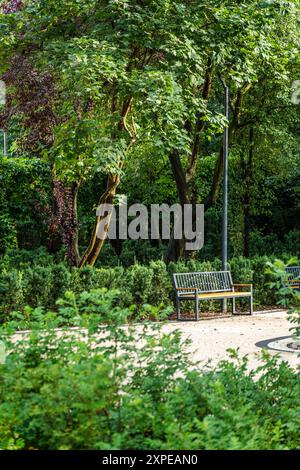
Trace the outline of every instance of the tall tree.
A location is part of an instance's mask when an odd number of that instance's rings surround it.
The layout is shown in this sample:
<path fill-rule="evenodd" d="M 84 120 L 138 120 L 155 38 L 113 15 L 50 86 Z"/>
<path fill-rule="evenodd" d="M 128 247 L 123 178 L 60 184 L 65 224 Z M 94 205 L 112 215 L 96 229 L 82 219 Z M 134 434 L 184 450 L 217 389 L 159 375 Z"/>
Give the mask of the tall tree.
<path fill-rule="evenodd" d="M 98 199 L 98 204 L 111 203 L 114 199 L 129 155 L 139 142 L 152 142 L 158 153 L 168 155 L 180 204 L 198 202 L 196 171 L 201 153 L 201 138 L 218 139 L 224 126 L 228 125 L 231 141 L 241 125 L 244 98 L 262 73 L 276 74 L 280 80 L 286 73 L 286 66 L 295 54 L 295 40 L 288 30 L 295 31 L 298 2 L 252 0 L 247 2 L 235 0 L 186 1 L 152 0 L 145 1 L 127 0 L 47 0 L 47 2 L 27 0 L 22 9 L 1 16 L 0 60 L 4 71 L 11 58 L 24 57 L 32 64 L 34 70 L 50 75 L 55 85 L 56 99 L 52 107 L 57 120 L 53 130 L 52 146 L 43 145 L 42 155 L 54 165 L 56 177 L 73 190 L 72 210 L 76 210 L 76 198 L 81 182 L 99 173 L 107 176 L 106 188 Z M 88 246 L 80 260 L 77 245 L 77 221 L 74 213 L 70 220 L 76 262 L 81 266 L 88 264 L 93 266 L 105 242 L 97 237 L 98 228 L 104 217 L 97 215 Z M 232 93 L 232 118 L 227 124 L 222 114 L 219 76 L 230 82 Z M 220 145 L 210 192 L 205 202 L 207 209 L 217 200 L 222 174 L 222 146 Z M 171 240 L 167 258 L 176 259 L 183 255 L 182 244 L 177 245 Z"/>

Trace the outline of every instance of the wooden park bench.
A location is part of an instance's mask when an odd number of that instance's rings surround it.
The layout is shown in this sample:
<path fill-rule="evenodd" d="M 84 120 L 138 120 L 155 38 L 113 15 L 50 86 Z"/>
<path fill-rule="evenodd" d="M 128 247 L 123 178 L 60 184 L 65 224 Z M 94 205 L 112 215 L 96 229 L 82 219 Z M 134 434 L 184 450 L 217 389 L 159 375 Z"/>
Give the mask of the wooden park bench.
<path fill-rule="evenodd" d="M 232 277 L 230 271 L 219 271 L 217 272 L 204 272 L 182 273 L 177 273 L 173 274 L 173 280 L 176 293 L 176 306 L 177 320 L 180 320 L 180 302 L 184 300 L 194 300 L 195 321 L 199 319 L 199 301 L 216 300 L 232 300 L 232 313 L 235 313 L 235 299 L 245 297 L 249 298 L 250 314 L 253 314 L 253 291 L 252 284 L 233 284 Z M 247 288 L 247 290 L 242 290 L 243 288 Z"/>
<path fill-rule="evenodd" d="M 300 266 L 289 266 L 285 268 L 285 270 L 288 276 L 287 285 L 287 287 L 289 287 L 293 289 L 298 290 L 300 291 Z"/>

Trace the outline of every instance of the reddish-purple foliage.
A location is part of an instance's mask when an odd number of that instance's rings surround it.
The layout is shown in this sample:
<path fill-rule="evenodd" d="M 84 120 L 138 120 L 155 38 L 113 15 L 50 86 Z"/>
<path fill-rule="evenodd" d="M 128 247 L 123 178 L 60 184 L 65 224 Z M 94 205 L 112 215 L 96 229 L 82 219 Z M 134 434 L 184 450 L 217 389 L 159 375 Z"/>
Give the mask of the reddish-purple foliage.
<path fill-rule="evenodd" d="M 38 73 L 33 67 L 29 58 L 22 54 L 17 54 L 12 60 L 8 71 L 1 77 L 12 91 L 8 93 L 5 109 L 0 115 L 0 127 L 8 127 L 10 119 L 14 116 L 21 118 L 23 126 L 26 131 L 22 137 L 18 139 L 18 148 L 34 153 L 39 153 L 40 147 L 50 147 L 53 143 L 53 130 L 59 121 L 54 111 L 57 94 L 50 73 Z M 74 204 L 75 186 L 65 186 L 61 181 L 53 180 L 55 208 L 48 205 L 36 209 L 43 212 L 44 216 L 48 223 L 48 234 L 55 239 L 59 232 L 63 242 L 67 249 L 68 261 L 70 265 L 75 265 L 77 261 L 74 249 L 74 239 L 77 233 L 77 224 Z"/>
<path fill-rule="evenodd" d="M 20 140 L 22 148 L 35 153 L 41 145 L 48 147 L 53 143 L 53 128 L 57 123 L 57 118 L 54 112 L 54 103 L 56 96 L 55 88 L 50 73 L 38 73 L 33 67 L 29 58 L 24 54 L 17 54 L 11 61 L 9 69 L 0 77 L 6 84 L 8 88 L 7 101 L 4 111 L 0 115 L 0 127 L 7 127 L 12 116 L 17 116 L 22 119 L 23 125 L 26 130 L 25 137 Z"/>
<path fill-rule="evenodd" d="M 6 14 L 14 13 L 19 10 L 23 7 L 23 3 L 22 0 L 7 0 L 4 4 L 2 8 L 3 9 L 3 13 Z"/>
<path fill-rule="evenodd" d="M 30 59 L 30 47 L 27 53 L 17 54 L 12 58 L 9 69 L 0 77 L 7 85 L 9 91 L 4 111 L 0 115 L 0 127 L 7 128 L 12 116 L 18 116 L 21 120 L 26 131 L 23 136 L 18 140 L 19 148 L 32 152 L 39 153 L 40 147 L 50 147 L 53 143 L 53 130 L 59 121 L 54 111 L 57 93 L 50 73 L 39 73 L 34 68 Z M 67 186 L 58 180 L 53 180 L 54 208 L 49 204 L 42 205 L 37 203 L 36 210 L 41 211 L 48 223 L 48 232 L 51 238 L 55 238 L 59 231 L 63 242 L 66 247 L 69 266 L 77 263 L 74 242 L 78 229 L 75 199 L 76 185 Z M 14 13 L 23 7 L 22 0 L 7 0 L 1 9 L 5 14 Z"/>
<path fill-rule="evenodd" d="M 42 202 L 36 201 L 34 203 L 34 209 L 38 211 L 47 225 L 50 243 L 48 247 L 52 247 L 56 245 L 56 241 L 60 238 L 66 248 L 68 264 L 71 266 L 77 265 L 78 259 L 74 247 L 78 229 L 77 216 L 75 208 L 75 194 L 76 188 L 75 184 L 67 186 L 60 180 L 54 179 L 53 184 L 53 189 L 54 203 L 53 205 L 46 201 L 45 200 L 45 192 L 41 189 L 36 190 L 40 194 Z"/>
<path fill-rule="evenodd" d="M 65 186 L 62 181 L 54 180 L 54 195 L 57 207 L 58 214 L 56 220 L 60 227 L 62 236 L 62 240 L 67 250 L 68 265 L 72 266 L 77 264 L 76 254 L 74 248 L 74 241 L 77 234 L 78 226 L 75 207 L 75 193 L 77 189 L 75 183 L 71 186 Z"/>

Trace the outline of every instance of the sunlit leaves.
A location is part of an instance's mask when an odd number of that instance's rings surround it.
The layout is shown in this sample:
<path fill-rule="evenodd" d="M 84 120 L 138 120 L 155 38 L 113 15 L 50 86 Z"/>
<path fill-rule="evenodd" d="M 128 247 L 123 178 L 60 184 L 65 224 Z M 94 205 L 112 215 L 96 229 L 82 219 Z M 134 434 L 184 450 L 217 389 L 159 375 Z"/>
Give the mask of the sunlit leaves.
<path fill-rule="evenodd" d="M 57 116 L 57 125 L 54 131 L 54 144 L 49 155 L 67 179 L 81 175 L 85 178 L 95 170 L 116 171 L 120 162 L 126 158 L 126 151 L 139 140 L 150 141 L 163 153 L 175 149 L 187 157 L 191 151 L 193 135 L 192 129 L 200 112 L 204 123 L 207 139 L 219 134 L 226 123 L 219 105 L 202 99 L 202 89 L 208 68 L 214 77 L 223 76 L 230 84 L 233 97 L 245 84 L 258 82 L 263 75 L 278 81 L 289 79 L 288 65 L 297 56 L 297 3 L 279 0 L 269 1 L 258 0 L 244 1 L 229 0 L 189 1 L 150 0 L 146 3 L 133 0 L 48 0 L 44 2 L 28 0 L 24 8 L 15 14 L 1 15 L 0 27 L 6 35 L 0 51 L 0 57 L 6 58 L 10 47 L 11 56 L 21 50 L 30 56 L 37 69 L 50 71 L 55 83 L 59 98 L 53 110 Z M 212 86 L 218 89 L 220 85 L 217 79 Z"/>

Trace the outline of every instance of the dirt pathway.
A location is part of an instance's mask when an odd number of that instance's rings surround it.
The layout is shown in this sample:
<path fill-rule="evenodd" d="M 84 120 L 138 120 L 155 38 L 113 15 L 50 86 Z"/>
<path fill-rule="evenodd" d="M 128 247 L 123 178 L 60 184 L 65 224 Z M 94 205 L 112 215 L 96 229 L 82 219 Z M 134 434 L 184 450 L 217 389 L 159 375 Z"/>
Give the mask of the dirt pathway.
<path fill-rule="evenodd" d="M 259 360 L 254 356 L 262 349 L 255 344 L 261 341 L 291 335 L 290 331 L 291 325 L 288 320 L 285 312 L 275 312 L 271 313 L 259 313 L 252 316 L 238 316 L 227 318 L 223 318 L 193 322 L 170 323 L 164 327 L 165 331 L 171 331 L 178 328 L 182 333 L 184 338 L 190 338 L 192 341 L 191 349 L 195 360 L 206 361 L 211 360 L 214 365 L 228 356 L 227 349 L 230 348 L 238 349 L 241 355 L 249 354 L 249 367 L 253 368 L 259 364 Z M 278 352 L 269 350 L 270 354 L 279 354 L 282 359 L 287 361 L 293 366 L 300 365 L 300 359 L 296 353 L 286 352 Z"/>

